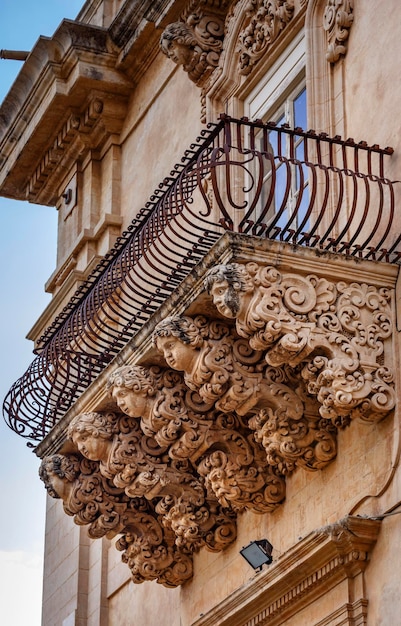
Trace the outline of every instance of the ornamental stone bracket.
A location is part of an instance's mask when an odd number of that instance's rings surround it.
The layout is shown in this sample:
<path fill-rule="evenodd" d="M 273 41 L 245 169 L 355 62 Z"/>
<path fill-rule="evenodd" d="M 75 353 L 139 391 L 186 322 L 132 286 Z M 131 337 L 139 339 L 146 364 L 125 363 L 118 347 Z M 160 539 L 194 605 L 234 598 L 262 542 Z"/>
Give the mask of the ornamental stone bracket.
<path fill-rule="evenodd" d="M 203 86 L 209 76 L 217 66 L 223 46 L 225 17 L 230 4 L 229 0 L 220 0 L 216 2 L 212 0 L 192 0 L 183 14 L 180 21 L 169 24 L 162 33 L 160 41 L 160 47 L 163 53 L 178 65 L 182 65 L 184 70 L 192 81 L 199 86 Z"/>
<path fill-rule="evenodd" d="M 256 250 L 254 239 L 228 233 L 150 322 L 96 383 L 97 402 L 83 398 L 63 425 L 65 442 L 43 459 L 40 472 L 50 496 L 62 498 L 65 512 L 77 523 L 87 525 L 90 537 L 121 535 L 116 544 L 131 571 L 135 583 L 151 579 L 170 587 L 183 584 L 193 576 L 193 555 L 202 549 L 219 552 L 235 542 L 238 516 L 247 511 L 263 515 L 274 511 L 285 502 L 286 483 L 296 471 L 320 472 L 337 457 L 337 433 L 357 420 L 368 428 L 386 418 L 395 406 L 392 319 L 394 268 L 371 263 L 294 247 L 288 244 L 261 241 Z M 346 553 L 353 535 L 330 528 L 330 542 Z M 353 556 L 348 569 L 360 568 L 362 560 Z"/>
<path fill-rule="evenodd" d="M 343 426 L 358 417 L 367 422 L 381 421 L 395 406 L 394 375 L 393 368 L 386 363 L 385 343 L 389 347 L 392 330 L 391 294 L 388 289 L 362 283 L 341 281 L 335 282 L 311 274 L 304 276 L 291 273 L 283 273 L 272 267 L 249 263 L 217 266 L 209 271 L 205 284 L 220 314 L 235 321 L 237 333 L 248 340 L 250 348 L 264 352 L 264 360 L 271 366 L 280 368 L 286 364 L 305 381 L 308 393 L 317 399 L 321 416 L 337 426 Z"/>
<path fill-rule="evenodd" d="M 323 20 L 323 27 L 326 33 L 327 43 L 327 47 L 326 58 L 329 63 L 335 63 L 347 53 L 347 42 L 349 37 L 349 33 L 354 20 L 353 9 L 353 0 L 328 0 L 324 13 Z"/>
<path fill-rule="evenodd" d="M 231 20 L 233 7 L 229 13 L 231 3 L 227 0 L 214 1 L 210 0 L 193 0 L 179 21 L 168 25 L 161 36 L 160 45 L 162 52 L 188 73 L 190 79 L 199 86 L 203 86 L 210 75 L 218 65 L 223 46 L 226 28 L 226 17 Z M 239 73 L 243 75 L 249 74 L 258 61 L 272 46 L 283 30 L 293 17 L 295 9 L 294 0 L 250 0 L 241 4 L 243 20 L 246 24 L 238 34 L 236 50 L 239 58 Z M 337 17 L 337 7 L 335 7 L 335 26 L 331 26 L 331 14 L 328 7 L 325 14 L 325 28 L 331 33 L 335 29 L 338 37 L 342 37 L 338 31 L 337 22 L 341 25 L 343 12 L 339 12 Z"/>

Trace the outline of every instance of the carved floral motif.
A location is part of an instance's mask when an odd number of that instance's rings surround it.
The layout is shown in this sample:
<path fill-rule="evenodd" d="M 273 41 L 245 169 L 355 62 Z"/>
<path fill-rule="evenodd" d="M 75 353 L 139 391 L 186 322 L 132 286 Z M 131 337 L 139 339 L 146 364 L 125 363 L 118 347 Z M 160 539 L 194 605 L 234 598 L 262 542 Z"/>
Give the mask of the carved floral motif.
<path fill-rule="evenodd" d="M 239 70 L 240 74 L 246 75 L 250 73 L 253 67 L 271 46 L 285 27 L 290 21 L 294 12 L 294 4 L 293 0 L 250 0 L 246 8 L 246 14 L 250 17 L 250 21 L 244 30 L 240 33 L 238 49 L 239 53 Z"/>
<path fill-rule="evenodd" d="M 327 38 L 327 46 L 326 59 L 331 63 L 338 61 L 340 57 L 345 55 L 347 50 L 347 42 L 353 21 L 353 0 L 328 0 L 323 17 L 323 25 Z"/>

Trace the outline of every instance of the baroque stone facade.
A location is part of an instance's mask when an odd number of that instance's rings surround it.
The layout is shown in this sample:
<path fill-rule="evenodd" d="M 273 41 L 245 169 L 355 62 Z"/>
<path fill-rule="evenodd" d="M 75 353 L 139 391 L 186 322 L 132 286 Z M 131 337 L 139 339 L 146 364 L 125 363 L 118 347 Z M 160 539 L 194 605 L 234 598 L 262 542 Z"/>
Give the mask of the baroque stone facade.
<path fill-rule="evenodd" d="M 77 20 L 64 20 L 52 37 L 40 38 L 0 110 L 0 194 L 56 207 L 59 214 L 57 266 L 45 287 L 54 297 L 30 333 L 37 359 L 11 389 L 4 408 L 13 409 L 11 425 L 24 436 L 29 426 L 48 494 L 42 626 L 256 626 L 374 626 L 397 623 L 401 608 L 398 577 L 400 486 L 399 258 L 399 102 L 398 59 L 401 53 L 397 0 L 379 5 L 348 0 L 87 0 Z M 273 545 L 272 564 L 255 573 L 240 555 L 241 547 L 264 538 Z"/>

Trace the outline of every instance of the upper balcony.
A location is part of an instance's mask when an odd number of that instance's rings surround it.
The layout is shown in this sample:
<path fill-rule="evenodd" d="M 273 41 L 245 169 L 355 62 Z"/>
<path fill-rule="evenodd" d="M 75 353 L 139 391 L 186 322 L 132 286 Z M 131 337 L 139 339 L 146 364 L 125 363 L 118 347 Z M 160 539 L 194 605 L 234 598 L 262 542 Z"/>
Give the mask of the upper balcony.
<path fill-rule="evenodd" d="M 3 410 L 7 425 L 29 441 L 28 445 L 42 440 L 84 391 L 163 303 L 227 230 L 265 239 L 378 262 L 397 263 L 401 255 L 401 236 L 396 227 L 396 194 L 399 184 L 385 178 L 385 160 L 393 153 L 391 148 L 382 148 L 300 129 L 222 116 L 220 122 L 205 129 L 154 192 L 146 206 L 140 210 L 128 229 L 39 340 L 35 359 L 23 376 L 14 383 L 4 401 Z"/>

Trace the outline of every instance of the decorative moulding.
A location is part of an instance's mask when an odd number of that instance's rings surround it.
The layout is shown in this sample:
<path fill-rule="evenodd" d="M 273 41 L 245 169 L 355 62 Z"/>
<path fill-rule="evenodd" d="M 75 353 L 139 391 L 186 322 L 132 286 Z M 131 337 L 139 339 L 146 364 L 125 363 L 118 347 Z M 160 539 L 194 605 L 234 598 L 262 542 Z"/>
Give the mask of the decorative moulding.
<path fill-rule="evenodd" d="M 82 112 L 71 114 L 55 137 L 53 144 L 43 155 L 39 163 L 29 179 L 26 195 L 30 201 L 45 204 L 59 204 L 60 168 L 68 171 L 84 158 L 85 154 L 91 149 L 101 149 L 111 135 L 118 135 L 121 130 L 126 112 L 127 98 L 123 96 L 96 93 L 89 97 Z"/>
<path fill-rule="evenodd" d="M 77 130 L 78 118 L 80 135 L 82 130 L 82 123 L 88 124 L 88 115 L 96 115 L 96 100 L 102 100 L 104 107 L 101 118 L 107 118 L 107 99 L 115 100 L 116 108 L 113 115 L 118 122 L 120 117 L 119 101 L 129 97 L 132 90 L 132 83 L 123 73 L 116 69 L 118 51 L 110 38 L 106 29 L 76 22 L 64 20 L 51 39 L 40 38 L 22 68 L 12 88 L 1 106 L 0 115 L 0 184 L 3 194 L 19 199 L 26 199 L 26 194 L 31 192 L 30 199 L 45 204 L 53 205 L 55 199 L 52 191 L 38 199 L 26 185 L 27 177 L 32 178 L 31 187 L 39 184 L 40 172 L 43 168 L 51 167 L 55 160 L 63 156 L 59 151 L 62 147 L 63 138 Z M 53 141 L 53 152 L 47 150 Z M 101 92 L 98 91 L 101 77 Z M 114 117 L 109 116 L 110 125 Z"/>
<path fill-rule="evenodd" d="M 230 2 L 226 0 L 221 0 L 219 2 L 194 0 L 189 4 L 180 21 L 169 24 L 164 30 L 161 36 L 160 45 L 162 52 L 178 65 L 182 65 L 184 70 L 192 81 L 199 86 L 203 86 L 206 80 L 217 66 L 223 45 L 225 16 Z"/>
<path fill-rule="evenodd" d="M 304 605 L 309 605 L 309 615 L 314 615 L 314 623 L 324 626 L 340 623 L 349 626 L 366 624 L 366 618 L 368 602 L 363 593 L 363 578 L 366 567 L 382 526 L 380 521 L 349 516 L 336 523 L 316 531 L 303 539 L 285 554 L 280 556 L 268 569 L 251 580 L 251 584 L 243 586 L 221 603 L 192 623 L 192 626 L 213 626 L 217 623 L 221 626 L 246 626 L 261 625 L 277 626 L 292 618 L 295 624 L 304 622 L 297 622 L 295 617 Z M 327 596 L 334 587 L 342 590 L 336 597 L 336 605 L 328 616 L 324 602 L 319 609 L 319 599 L 322 595 L 322 588 Z M 347 584 L 337 587 L 342 580 Z"/>
<path fill-rule="evenodd" d="M 327 47 L 326 58 L 329 63 L 335 63 L 347 53 L 347 44 L 351 27 L 354 19 L 353 10 L 353 0 L 328 0 L 326 6 L 323 17 L 323 27 L 326 33 L 327 43 Z"/>
<path fill-rule="evenodd" d="M 240 32 L 238 40 L 239 64 L 239 73 L 245 75 L 249 74 L 253 68 L 264 55 L 271 47 L 282 31 L 291 20 L 294 13 L 294 0 L 250 0 L 245 8 L 245 14 L 248 18 L 249 22 L 245 28 Z"/>

